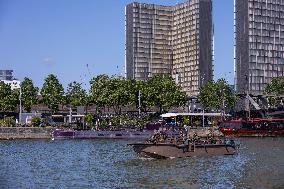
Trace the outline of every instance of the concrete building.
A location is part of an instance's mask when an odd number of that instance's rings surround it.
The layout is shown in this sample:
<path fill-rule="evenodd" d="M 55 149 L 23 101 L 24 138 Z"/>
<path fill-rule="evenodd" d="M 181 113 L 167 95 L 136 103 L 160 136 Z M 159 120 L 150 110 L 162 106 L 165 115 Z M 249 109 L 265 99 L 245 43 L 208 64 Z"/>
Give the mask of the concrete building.
<path fill-rule="evenodd" d="M 9 81 L 13 80 L 13 70 L 0 70 L 0 80 L 11 80 Z"/>
<path fill-rule="evenodd" d="M 20 81 L 14 78 L 13 75 L 13 70 L 0 70 L 0 81 L 2 81 L 6 84 L 9 84 L 10 85 L 12 90 L 17 89 L 21 88 L 20 87 Z"/>
<path fill-rule="evenodd" d="M 248 92 L 255 95 L 262 94 L 266 86 L 270 82 L 273 77 L 283 76 L 284 70 L 284 0 L 235 0 L 235 38 L 236 42 L 235 59 L 235 75 L 236 89 L 238 93 L 243 93 Z"/>
<path fill-rule="evenodd" d="M 132 3 L 126 6 L 125 12 L 126 16 L 126 77 L 139 80 L 146 80 L 156 74 L 171 74 L 176 81 L 188 95 L 193 96 L 198 94 L 199 88 L 209 80 L 213 80 L 212 51 L 212 37 L 213 33 L 212 20 L 212 4 L 211 0 L 191 0 L 178 4 L 174 6 L 165 6 L 152 4 L 138 3 Z"/>

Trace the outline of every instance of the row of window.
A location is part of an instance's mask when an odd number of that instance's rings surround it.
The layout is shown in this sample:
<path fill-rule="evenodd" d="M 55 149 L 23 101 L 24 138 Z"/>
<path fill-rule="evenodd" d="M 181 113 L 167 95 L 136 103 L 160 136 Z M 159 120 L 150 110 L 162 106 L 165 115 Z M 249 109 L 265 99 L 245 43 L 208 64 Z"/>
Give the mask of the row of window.
<path fill-rule="evenodd" d="M 272 78 L 276 77 L 283 76 L 283 75 L 272 74 L 270 77 L 264 76 L 252 76 L 249 78 L 249 82 L 252 87 L 254 84 L 255 88 L 257 85 L 265 84 L 270 82 Z"/>
<path fill-rule="evenodd" d="M 260 50 L 250 49 L 250 54 L 251 56 L 255 56 L 259 58 L 263 57 L 270 58 L 284 58 L 284 51 L 276 51 L 264 50 Z"/>
<path fill-rule="evenodd" d="M 255 36 L 249 36 L 249 42 L 251 43 L 255 43 L 257 45 L 261 44 L 265 47 L 266 46 L 272 45 L 273 46 L 278 46 L 276 45 L 281 46 L 283 44 L 284 38 L 281 38 L 282 36 L 279 38 L 276 34 L 275 37 L 258 36 L 254 35 Z"/>
<path fill-rule="evenodd" d="M 140 19 L 146 19 L 144 20 L 150 19 L 154 19 L 156 17 L 170 21 L 172 19 L 172 15 L 162 15 L 158 14 L 160 15 L 155 14 L 151 15 L 152 14 L 144 14 L 138 13 L 134 13 L 133 16 L 133 18 Z"/>
<path fill-rule="evenodd" d="M 257 29 L 255 28 L 249 28 L 249 35 L 253 35 L 266 37 L 271 37 L 284 38 L 284 25 L 283 27 L 281 26 L 277 26 L 275 27 L 267 29 L 262 27 L 261 27 Z"/>
<path fill-rule="evenodd" d="M 251 25 L 250 26 L 253 24 L 255 24 L 252 26 L 257 27 L 261 27 L 261 24 L 263 24 L 263 27 L 267 29 L 274 28 L 279 25 L 284 25 L 283 19 L 284 19 L 284 15 L 283 18 L 275 18 L 271 17 L 251 16 L 253 17 L 249 17 L 249 21 Z"/>
<path fill-rule="evenodd" d="M 133 21 L 135 24 L 148 25 L 162 26 L 171 27 L 171 22 L 168 21 L 168 20 L 150 19 L 145 20 L 137 19 L 134 18 Z"/>
<path fill-rule="evenodd" d="M 260 7 L 249 7 L 249 14 L 254 14 L 266 16 L 270 15 L 271 16 L 276 16 L 280 13 L 279 12 L 283 11 L 284 7 L 283 5 L 278 5 L 280 6 L 271 7 L 273 6 L 264 7 L 258 8 Z"/>
<path fill-rule="evenodd" d="M 268 55 L 270 56 L 259 56 L 256 54 L 251 54 L 249 59 L 251 63 L 252 62 L 263 63 L 268 63 L 281 64 L 284 60 L 283 55 L 279 56 L 275 56 L 275 57 Z"/>

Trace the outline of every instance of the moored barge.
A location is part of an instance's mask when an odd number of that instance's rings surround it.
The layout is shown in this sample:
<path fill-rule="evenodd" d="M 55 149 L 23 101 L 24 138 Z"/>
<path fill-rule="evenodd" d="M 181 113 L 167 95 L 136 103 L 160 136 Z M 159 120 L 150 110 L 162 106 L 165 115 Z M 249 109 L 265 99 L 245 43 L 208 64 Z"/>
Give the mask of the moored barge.
<path fill-rule="evenodd" d="M 103 130 L 99 131 L 95 130 L 84 130 L 64 129 L 55 129 L 51 134 L 51 138 L 54 139 L 104 139 L 146 139 L 150 137 L 153 133 L 153 131 L 149 130 L 141 130 L 143 131 L 137 130 L 117 130 L 113 131 L 107 130 Z"/>
<path fill-rule="evenodd" d="M 245 137 L 256 136 L 262 136 L 260 137 L 267 136 L 271 136 L 269 137 L 276 136 L 284 136 L 284 119 L 275 119 L 267 118 L 269 119 L 257 118 L 250 118 L 252 119 L 240 120 L 225 120 L 221 122 L 219 122 L 219 130 L 225 135 Z"/>

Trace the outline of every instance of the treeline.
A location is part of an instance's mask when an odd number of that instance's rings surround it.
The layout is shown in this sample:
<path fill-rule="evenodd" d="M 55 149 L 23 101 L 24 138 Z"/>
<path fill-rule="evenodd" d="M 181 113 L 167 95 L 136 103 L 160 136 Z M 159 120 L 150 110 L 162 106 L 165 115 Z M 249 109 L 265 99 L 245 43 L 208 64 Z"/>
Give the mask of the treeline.
<path fill-rule="evenodd" d="M 34 86 L 33 81 L 29 78 L 24 78 L 21 84 L 21 89 L 12 90 L 9 84 L 5 84 L 2 80 L 0 83 L 0 112 L 15 112 L 19 106 L 21 98 L 21 104 L 25 112 L 30 112 L 33 106 L 39 104 L 43 104 L 47 106 L 52 114 L 59 111 L 59 107 L 65 105 L 69 105 L 73 107 L 95 105 L 97 115 L 105 108 L 111 108 L 117 115 L 121 114 L 123 108 L 129 106 L 138 108 L 139 105 L 138 98 L 140 90 L 140 106 L 141 112 L 147 112 L 154 108 L 160 113 L 164 112 L 173 107 L 180 107 L 185 106 L 187 102 L 187 95 L 182 91 L 180 86 L 176 84 L 170 75 L 157 75 L 151 78 L 147 81 L 142 81 L 127 79 L 120 77 L 110 77 L 104 74 L 92 78 L 90 82 L 90 89 L 87 91 L 83 88 L 81 83 L 74 81 L 68 84 L 66 91 L 55 75 L 51 74 L 45 78 L 41 89 Z M 210 81 L 200 89 L 200 94 L 196 97 L 206 111 L 227 111 L 234 108 L 237 98 L 235 94 L 227 82 L 223 78 L 216 81 Z M 266 86 L 265 94 L 274 95 L 268 99 L 270 106 L 283 105 L 284 85 L 284 77 L 273 78 L 271 83 Z"/>
<path fill-rule="evenodd" d="M 30 112 L 33 106 L 39 104 L 43 104 L 47 106 L 52 114 L 59 111 L 59 106 L 70 105 L 73 107 L 82 106 L 88 106 L 95 105 L 97 113 L 100 113 L 102 109 L 107 107 L 113 109 L 117 115 L 120 115 L 123 107 L 130 106 L 139 106 L 138 100 L 139 90 L 140 92 L 140 108 L 142 112 L 148 111 L 152 108 L 158 108 L 160 113 L 174 107 L 184 106 L 186 103 L 186 94 L 181 90 L 180 86 L 176 85 L 174 81 L 170 75 L 158 75 L 151 78 L 147 81 L 141 81 L 131 80 L 120 77 L 110 77 L 106 75 L 100 75 L 91 79 L 89 92 L 83 88 L 81 83 L 75 81 L 68 84 L 66 91 L 55 75 L 51 74 L 44 79 L 43 87 L 40 89 L 34 86 L 33 81 L 29 78 L 24 78 L 21 84 L 21 89 L 12 90 L 9 84 L 5 84 L 2 80 L 0 83 L 0 112 L 16 111 L 21 99 L 21 105 L 26 112 Z"/>

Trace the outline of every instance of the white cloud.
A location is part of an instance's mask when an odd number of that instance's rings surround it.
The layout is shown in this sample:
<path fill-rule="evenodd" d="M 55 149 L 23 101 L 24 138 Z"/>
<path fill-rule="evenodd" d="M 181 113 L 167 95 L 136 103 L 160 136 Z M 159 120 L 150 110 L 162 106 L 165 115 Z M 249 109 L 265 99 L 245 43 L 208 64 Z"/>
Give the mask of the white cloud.
<path fill-rule="evenodd" d="M 51 65 L 55 64 L 55 62 L 53 58 L 51 57 L 46 57 L 43 59 L 43 63 L 46 65 Z"/>

